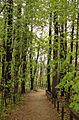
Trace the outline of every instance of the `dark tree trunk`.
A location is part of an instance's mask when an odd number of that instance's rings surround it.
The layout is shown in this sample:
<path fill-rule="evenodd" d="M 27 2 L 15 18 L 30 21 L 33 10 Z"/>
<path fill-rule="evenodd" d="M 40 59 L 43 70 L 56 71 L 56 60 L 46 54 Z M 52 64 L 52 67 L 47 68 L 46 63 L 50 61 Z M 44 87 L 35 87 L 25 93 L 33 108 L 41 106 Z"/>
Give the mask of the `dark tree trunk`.
<path fill-rule="evenodd" d="M 78 45 L 79 33 L 79 14 L 78 12 L 77 23 L 77 32 L 76 45 L 76 51 L 75 64 L 75 71 L 76 69 L 75 74 L 76 77 L 77 65 L 78 53 Z"/>
<path fill-rule="evenodd" d="M 65 58 L 66 60 L 67 54 L 67 34 L 66 36 L 67 32 L 67 20 L 65 23 L 65 45 L 64 46 Z"/>
<path fill-rule="evenodd" d="M 71 38 L 71 42 L 70 46 L 71 50 L 70 62 L 70 66 L 72 64 L 73 56 L 72 57 L 73 48 L 73 44 L 74 32 L 74 19 L 72 22 L 72 29 Z"/>
<path fill-rule="evenodd" d="M 26 81 L 22 80 L 21 85 L 21 94 L 24 94 L 25 92 L 25 82 Z"/>
<path fill-rule="evenodd" d="M 49 26 L 49 46 L 48 55 L 47 68 L 47 87 L 48 91 L 51 91 L 50 79 L 51 69 L 51 65 L 50 64 L 51 60 L 51 56 L 52 48 L 51 50 L 52 43 L 51 39 L 52 35 L 51 37 L 52 33 L 51 29 L 52 27 L 52 13 L 50 13 L 50 17 Z"/>
<path fill-rule="evenodd" d="M 41 64 L 40 71 L 40 88 L 42 85 L 42 78 L 43 66 Z"/>
<path fill-rule="evenodd" d="M 52 86 L 52 90 L 53 98 L 57 98 L 57 91 L 55 87 L 56 87 L 58 80 L 58 61 L 57 63 L 58 55 L 58 20 L 57 22 L 58 18 L 57 14 L 58 13 L 54 12 L 54 38 L 53 47 L 54 45 L 53 50 L 53 59 L 55 62 L 55 75 L 53 77 Z"/>
<path fill-rule="evenodd" d="M 33 29 L 33 25 L 31 25 L 31 33 L 30 46 L 30 75 L 31 87 L 30 89 L 33 90 L 34 86 L 33 71 L 33 67 L 32 64 L 33 59 L 32 54 L 32 35 Z"/>

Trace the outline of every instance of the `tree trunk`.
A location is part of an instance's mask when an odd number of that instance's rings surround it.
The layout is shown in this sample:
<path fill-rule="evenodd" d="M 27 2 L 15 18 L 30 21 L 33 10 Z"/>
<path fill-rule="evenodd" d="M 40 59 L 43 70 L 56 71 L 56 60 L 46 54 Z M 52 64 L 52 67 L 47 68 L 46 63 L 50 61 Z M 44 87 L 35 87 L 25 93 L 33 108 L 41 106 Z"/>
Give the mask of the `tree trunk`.
<path fill-rule="evenodd" d="M 6 102 L 6 98 L 11 96 L 10 91 L 9 84 L 11 84 L 11 68 L 12 54 L 12 48 L 11 47 L 12 43 L 12 39 L 13 25 L 13 0 L 7 0 L 7 37 L 6 50 L 6 74 L 5 85 L 6 85 L 9 87 L 5 87 L 5 95 L 4 93 L 5 101 L 5 105 L 7 105 Z"/>
<path fill-rule="evenodd" d="M 54 38 L 53 47 L 54 45 L 53 50 L 53 59 L 55 62 L 55 75 L 53 77 L 52 86 L 52 90 L 53 98 L 57 98 L 57 91 L 55 87 L 56 87 L 58 80 L 58 61 L 57 63 L 58 55 L 58 20 L 57 22 L 58 18 L 57 14 L 58 13 L 54 12 Z"/>
<path fill-rule="evenodd" d="M 50 13 L 50 17 L 49 26 L 49 46 L 48 55 L 47 68 L 47 87 L 48 91 L 51 91 L 50 79 L 51 69 L 51 65 L 50 64 L 51 60 L 51 56 L 52 48 L 51 50 L 52 43 L 51 39 L 52 35 L 51 37 L 52 33 L 51 29 L 52 27 L 52 13 Z"/>
<path fill-rule="evenodd" d="M 21 5 L 20 0 L 18 4 L 17 2 L 17 19 L 15 23 L 15 29 L 14 27 L 15 31 L 15 35 L 14 38 L 15 36 L 14 40 L 15 38 L 14 44 L 15 42 L 14 46 L 14 50 L 15 52 L 13 58 L 14 56 L 14 93 L 13 100 L 15 104 L 16 101 L 19 88 L 19 74 L 18 70 L 19 72 L 20 62 L 21 64 L 20 59 L 20 48 L 21 34 Z"/>
<path fill-rule="evenodd" d="M 65 59 L 65 55 L 64 42 L 63 37 L 64 39 L 64 24 L 61 25 L 60 38 L 60 55 L 61 65 L 62 67 L 62 64 Z M 64 76 L 65 73 L 64 73 L 62 69 L 60 72 L 60 80 L 62 80 Z M 64 96 L 64 86 L 61 90 L 61 96 Z M 66 47 L 66 46 L 65 45 L 65 47 Z"/>
<path fill-rule="evenodd" d="M 31 87 L 30 89 L 33 90 L 34 86 L 33 71 L 33 67 L 32 64 L 33 59 L 32 54 L 32 38 L 33 40 L 32 35 L 33 29 L 33 25 L 31 25 L 31 34 L 30 47 L 30 75 Z"/>
<path fill-rule="evenodd" d="M 76 69 L 75 74 L 76 77 L 77 65 L 78 53 L 78 45 L 79 33 L 79 14 L 78 12 L 77 23 L 77 32 L 76 45 L 76 51 L 75 64 L 75 71 Z"/>

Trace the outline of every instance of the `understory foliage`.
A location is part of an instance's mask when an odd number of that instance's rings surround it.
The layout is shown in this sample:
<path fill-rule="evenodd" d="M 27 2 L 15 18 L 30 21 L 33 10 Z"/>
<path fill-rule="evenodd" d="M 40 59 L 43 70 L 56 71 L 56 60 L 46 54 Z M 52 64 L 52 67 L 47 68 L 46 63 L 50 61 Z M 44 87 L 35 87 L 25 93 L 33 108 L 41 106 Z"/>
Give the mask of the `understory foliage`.
<path fill-rule="evenodd" d="M 25 93 L 28 89 L 29 90 L 37 89 L 38 86 L 44 87 L 45 86 L 47 87 L 48 91 L 52 92 L 53 98 L 57 98 L 58 94 L 57 94 L 59 89 L 61 96 L 66 96 L 67 100 L 69 100 L 70 107 L 77 111 L 79 111 L 79 85 L 78 87 L 79 81 L 79 52 L 78 48 L 79 36 L 79 1 L 77 0 L 1 0 L 0 3 L 0 116 L 3 113 L 5 108 L 9 105 L 14 104 L 18 101 L 19 101 L 21 95 Z"/>

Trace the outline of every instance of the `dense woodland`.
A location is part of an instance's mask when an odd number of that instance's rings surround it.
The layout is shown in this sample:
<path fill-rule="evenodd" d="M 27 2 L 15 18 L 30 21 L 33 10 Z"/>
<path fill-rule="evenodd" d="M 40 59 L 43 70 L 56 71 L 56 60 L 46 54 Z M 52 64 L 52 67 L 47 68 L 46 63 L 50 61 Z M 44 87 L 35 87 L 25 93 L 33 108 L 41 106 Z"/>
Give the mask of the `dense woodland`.
<path fill-rule="evenodd" d="M 78 46 L 79 40 L 79 0 L 0 0 L 0 116 L 4 114 L 5 109 L 8 105 L 15 104 L 26 91 L 31 90 L 37 89 L 37 87 L 46 87 L 49 92 L 51 92 L 54 99 L 57 99 L 58 96 L 65 96 L 68 103 L 70 107 L 76 111 L 79 111 L 79 47 L 78 49 L 79 45 Z"/>

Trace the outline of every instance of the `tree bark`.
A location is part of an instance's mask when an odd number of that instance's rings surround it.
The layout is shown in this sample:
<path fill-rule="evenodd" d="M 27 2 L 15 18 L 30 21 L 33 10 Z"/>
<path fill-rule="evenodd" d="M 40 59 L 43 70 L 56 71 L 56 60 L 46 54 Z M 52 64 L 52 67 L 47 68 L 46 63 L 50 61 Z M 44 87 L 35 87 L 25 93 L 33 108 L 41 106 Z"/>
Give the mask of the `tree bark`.
<path fill-rule="evenodd" d="M 54 39 L 53 46 L 54 44 L 53 53 L 53 59 L 55 62 L 55 75 L 53 76 L 52 85 L 52 90 L 53 98 L 57 98 L 57 91 L 55 87 L 56 87 L 58 80 L 58 61 L 57 63 L 58 55 L 58 20 L 57 22 L 58 19 L 57 12 L 54 12 Z"/>
<path fill-rule="evenodd" d="M 50 13 L 50 17 L 49 26 L 49 46 L 48 55 L 47 68 L 47 88 L 50 93 L 51 91 L 51 86 L 50 82 L 51 78 L 50 79 L 51 69 L 51 65 L 50 64 L 51 60 L 51 56 L 52 48 L 51 50 L 52 43 L 51 39 L 52 35 L 52 30 L 51 32 L 52 24 L 52 13 Z"/>
<path fill-rule="evenodd" d="M 7 105 L 6 102 L 6 98 L 11 96 L 10 91 L 10 90 L 9 86 L 7 85 L 11 84 L 11 67 L 12 55 L 12 48 L 11 47 L 12 43 L 12 39 L 13 33 L 12 34 L 13 30 L 13 0 L 7 0 L 7 37 L 6 50 L 6 64 L 7 62 L 6 68 L 6 72 L 5 85 L 8 86 L 8 87 L 5 87 L 5 91 L 4 95 L 5 99 L 5 105 Z M 8 83 L 9 81 L 10 83 Z"/>

